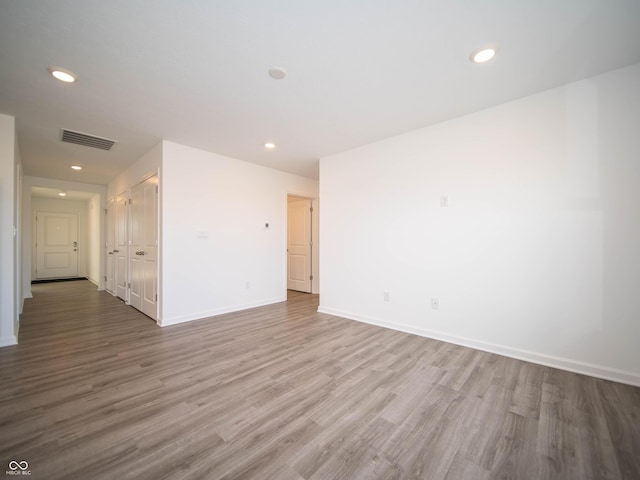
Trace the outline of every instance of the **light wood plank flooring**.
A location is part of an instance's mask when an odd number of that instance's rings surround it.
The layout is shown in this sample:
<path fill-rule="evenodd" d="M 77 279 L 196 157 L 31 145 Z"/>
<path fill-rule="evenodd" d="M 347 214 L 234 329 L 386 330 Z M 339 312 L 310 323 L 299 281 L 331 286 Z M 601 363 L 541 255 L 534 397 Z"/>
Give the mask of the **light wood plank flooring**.
<path fill-rule="evenodd" d="M 33 285 L 34 298 L 25 304 L 19 346 L 0 348 L 0 462 L 28 461 L 32 479 L 276 479 L 280 480 L 353 479 L 640 479 L 640 389 L 549 368 L 318 313 L 316 296 L 291 292 L 288 302 L 161 329 L 154 322 L 87 282 Z"/>

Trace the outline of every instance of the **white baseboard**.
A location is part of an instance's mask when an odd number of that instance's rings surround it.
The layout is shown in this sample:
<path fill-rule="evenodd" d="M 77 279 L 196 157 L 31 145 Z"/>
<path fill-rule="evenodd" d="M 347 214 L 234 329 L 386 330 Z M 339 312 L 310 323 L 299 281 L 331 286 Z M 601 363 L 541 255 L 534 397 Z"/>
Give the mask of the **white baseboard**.
<path fill-rule="evenodd" d="M 167 319 L 165 318 L 157 323 L 162 327 L 203 319 L 229 313 L 235 312 L 286 301 L 286 297 L 278 297 L 278 298 L 266 300 L 248 304 L 231 306 L 204 312 L 186 315 Z"/>
<path fill-rule="evenodd" d="M 361 315 L 320 305 L 317 312 L 329 314 L 365 323 L 408 333 L 467 347 L 516 359 L 603 379 L 640 387 L 640 374 L 566 358 L 490 343 L 462 337 L 454 336 L 433 330 L 421 329 L 411 326 L 389 322 L 381 319 Z"/>
<path fill-rule="evenodd" d="M 14 335 L 7 335 L 9 336 L 0 337 L 0 347 L 4 347 L 13 345 L 17 345 L 17 337 Z"/>

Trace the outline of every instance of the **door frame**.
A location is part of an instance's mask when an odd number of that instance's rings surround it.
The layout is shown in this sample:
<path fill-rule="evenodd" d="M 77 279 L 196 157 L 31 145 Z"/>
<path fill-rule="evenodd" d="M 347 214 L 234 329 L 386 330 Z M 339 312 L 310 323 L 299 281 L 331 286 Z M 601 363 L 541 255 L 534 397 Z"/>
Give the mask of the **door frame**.
<path fill-rule="evenodd" d="M 313 209 L 311 219 L 311 240 L 312 244 L 311 253 L 311 276 L 313 276 L 311 283 L 311 294 L 320 294 L 319 281 L 320 277 L 319 260 L 319 221 L 318 198 L 311 196 L 307 193 L 303 193 L 294 191 L 287 191 L 284 195 L 284 237 L 283 260 L 284 264 L 283 273 L 283 295 L 285 299 L 287 298 L 288 284 L 288 257 L 287 253 L 288 243 L 288 230 L 289 226 L 288 211 L 288 197 L 295 197 L 310 200 Z"/>
<path fill-rule="evenodd" d="M 40 280 L 58 279 L 69 278 L 76 278 L 84 276 L 84 274 L 81 275 L 81 265 L 86 262 L 86 247 L 84 244 L 87 236 L 85 231 L 84 241 L 81 241 L 81 218 L 80 212 L 71 210 L 63 211 L 47 210 L 33 210 L 34 219 L 33 252 L 34 263 L 33 264 L 33 280 Z M 75 216 L 75 224 L 76 230 L 74 235 L 76 239 L 74 249 L 76 255 L 75 264 L 75 274 L 49 277 L 38 277 L 38 270 L 39 248 L 44 248 L 41 244 L 38 248 L 38 242 L 39 238 L 38 233 L 42 233 L 41 228 L 43 228 L 44 222 L 43 218 L 48 214 L 55 215 L 71 215 Z M 86 229 L 86 223 L 82 226 Z"/>
<path fill-rule="evenodd" d="M 31 283 L 35 276 L 33 271 L 35 263 L 35 248 L 34 244 L 35 230 L 35 224 L 33 211 L 34 205 L 33 187 L 41 187 L 95 194 L 99 195 L 100 209 L 104 208 L 107 195 L 107 186 L 35 177 L 24 175 L 22 181 L 22 218 L 21 227 L 22 233 L 21 237 L 22 275 L 22 295 L 24 299 L 33 298 Z M 104 290 L 105 255 L 106 250 L 105 245 L 104 215 L 102 213 L 99 228 L 91 243 L 100 253 L 99 275 L 98 290 Z M 79 266 L 79 275 L 84 275 L 83 267 Z M 82 242 L 88 244 L 88 238 Z"/>

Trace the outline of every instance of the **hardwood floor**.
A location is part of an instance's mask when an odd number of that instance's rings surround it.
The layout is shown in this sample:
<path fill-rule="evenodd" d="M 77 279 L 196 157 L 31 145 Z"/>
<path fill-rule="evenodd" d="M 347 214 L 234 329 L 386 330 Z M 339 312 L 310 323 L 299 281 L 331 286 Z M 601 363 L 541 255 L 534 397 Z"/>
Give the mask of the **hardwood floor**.
<path fill-rule="evenodd" d="M 276 479 L 280 480 L 353 479 L 640 479 L 640 388 L 609 382 L 317 313 L 317 296 L 292 293 L 288 302 L 161 329 L 147 318 L 86 281 L 33 285 L 34 298 L 26 302 L 18 346 L 0 348 L 0 462 L 27 461 L 32 479 Z"/>

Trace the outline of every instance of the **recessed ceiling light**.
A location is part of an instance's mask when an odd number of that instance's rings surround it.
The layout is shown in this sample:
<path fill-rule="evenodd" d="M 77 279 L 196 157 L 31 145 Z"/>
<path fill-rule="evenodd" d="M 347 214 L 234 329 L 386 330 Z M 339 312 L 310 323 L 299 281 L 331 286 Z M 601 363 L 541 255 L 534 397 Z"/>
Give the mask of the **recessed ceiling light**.
<path fill-rule="evenodd" d="M 72 168 L 71 169 L 79 171 L 80 170 L 82 170 L 82 166 L 74 165 L 70 167 Z"/>
<path fill-rule="evenodd" d="M 57 67 L 48 67 L 48 71 L 57 79 L 63 82 L 68 83 L 73 83 L 77 81 L 77 75 L 72 72 L 68 71 L 68 70 Z"/>
<path fill-rule="evenodd" d="M 277 146 L 274 143 L 270 142 L 264 144 L 265 148 L 269 149 L 273 149 Z"/>
<path fill-rule="evenodd" d="M 495 55 L 497 51 L 496 47 L 484 47 L 473 51 L 470 56 L 470 60 L 475 63 L 483 63 L 488 61 L 492 59 Z"/>
<path fill-rule="evenodd" d="M 58 195 L 62 197 L 65 197 L 67 195 L 66 192 L 59 192 Z"/>
<path fill-rule="evenodd" d="M 279 80 L 283 79 L 286 77 L 287 73 L 282 67 L 274 67 L 270 69 L 269 70 L 269 75 L 273 78 Z"/>

